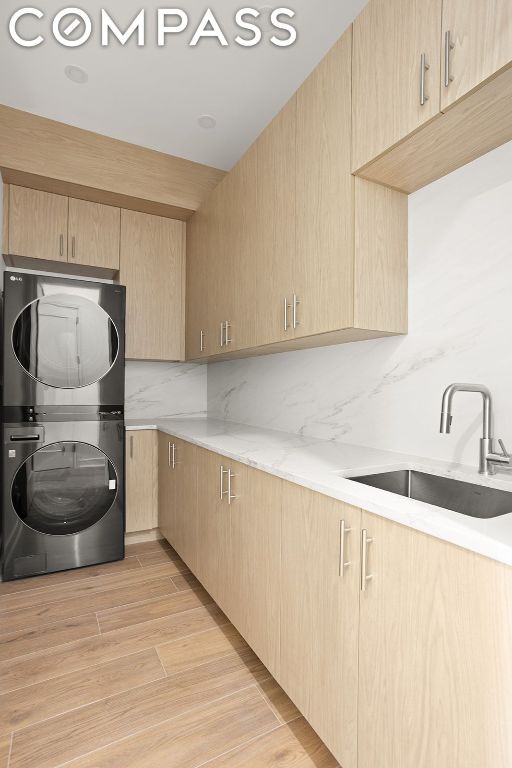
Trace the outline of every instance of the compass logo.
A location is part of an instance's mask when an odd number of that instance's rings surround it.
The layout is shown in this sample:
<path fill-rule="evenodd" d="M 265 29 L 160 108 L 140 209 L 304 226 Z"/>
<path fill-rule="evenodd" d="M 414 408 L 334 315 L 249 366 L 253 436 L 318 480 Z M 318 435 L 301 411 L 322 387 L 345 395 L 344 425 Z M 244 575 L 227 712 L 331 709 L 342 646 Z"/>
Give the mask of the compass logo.
<path fill-rule="evenodd" d="M 164 47 L 171 36 L 189 32 L 188 46 L 195 47 L 205 38 L 214 38 L 221 47 L 228 47 L 230 43 L 220 23 L 211 8 L 207 9 L 198 22 L 192 23 L 187 12 L 178 8 L 166 8 L 156 10 L 156 46 Z M 74 48 L 84 45 L 94 33 L 93 21 L 88 13 L 77 7 L 67 7 L 58 12 L 53 18 L 49 26 L 54 39 L 62 46 Z M 123 47 L 134 37 L 138 47 L 147 45 L 146 24 L 148 13 L 142 8 L 123 30 L 106 10 L 100 9 L 99 28 L 101 46 L 106 47 L 115 41 Z M 44 43 L 46 38 L 44 34 L 45 13 L 36 7 L 25 7 L 16 11 L 11 17 L 9 23 L 9 32 L 12 39 L 17 45 L 27 48 L 34 48 Z M 253 47 L 262 42 L 264 36 L 261 10 L 245 7 L 237 11 L 234 18 L 238 32 L 232 42 L 242 47 Z M 292 9 L 280 7 L 269 11 L 270 31 L 269 43 L 278 47 L 290 47 L 297 39 L 297 30 L 290 22 L 296 15 Z"/>

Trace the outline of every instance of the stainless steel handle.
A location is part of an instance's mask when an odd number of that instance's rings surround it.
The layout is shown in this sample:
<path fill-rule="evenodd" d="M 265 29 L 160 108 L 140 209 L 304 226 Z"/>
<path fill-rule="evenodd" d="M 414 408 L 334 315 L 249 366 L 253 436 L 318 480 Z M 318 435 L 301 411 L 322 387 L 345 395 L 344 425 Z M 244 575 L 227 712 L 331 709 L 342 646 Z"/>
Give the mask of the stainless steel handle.
<path fill-rule="evenodd" d="M 229 473 L 229 470 L 226 470 L 222 464 L 220 467 L 220 500 L 222 501 L 224 497 L 224 495 L 229 492 L 224 490 L 224 485 L 223 481 L 224 479 L 224 475 Z"/>
<path fill-rule="evenodd" d="M 237 498 L 237 496 L 232 494 L 232 488 L 231 484 L 232 478 L 237 476 L 229 469 L 228 472 L 228 488 L 227 492 L 228 496 L 228 504 L 231 505 L 231 502 Z"/>
<path fill-rule="evenodd" d="M 294 293 L 293 298 L 293 328 L 295 329 L 301 324 L 298 322 L 297 315 L 297 307 L 300 303 L 300 301 L 296 295 Z"/>
<path fill-rule="evenodd" d="M 201 330 L 200 333 L 200 351 L 201 353 L 204 352 L 204 340 L 205 334 L 204 330 Z"/>
<path fill-rule="evenodd" d="M 347 527 L 345 520 L 340 520 L 340 541 L 339 564 L 339 575 L 343 578 L 345 569 L 351 566 L 351 561 L 345 561 L 345 549 L 346 535 L 352 531 L 352 527 Z"/>
<path fill-rule="evenodd" d="M 288 300 L 285 296 L 284 301 L 284 331 L 287 332 L 289 327 L 288 322 L 288 310 L 290 307 L 289 303 L 288 305 Z"/>
<path fill-rule="evenodd" d="M 220 325 L 220 346 L 223 347 L 224 345 L 224 321 L 222 321 Z"/>
<path fill-rule="evenodd" d="M 176 466 L 176 447 L 174 443 L 172 444 L 171 459 L 171 465 L 174 470 Z"/>
<path fill-rule="evenodd" d="M 133 434 L 130 438 L 129 443 L 130 443 L 129 452 L 130 458 L 133 459 L 133 455 L 134 455 L 133 451 L 134 439 Z"/>
<path fill-rule="evenodd" d="M 59 240 L 59 248 L 60 256 L 63 257 L 64 251 L 64 238 L 63 234 L 61 234 Z"/>
<path fill-rule="evenodd" d="M 375 540 L 368 536 L 368 531 L 364 529 L 362 530 L 361 553 L 361 591 L 366 592 L 368 582 L 373 579 L 373 574 L 367 574 L 368 566 L 368 546 Z"/>
<path fill-rule="evenodd" d="M 445 74 L 444 84 L 447 89 L 454 78 L 450 73 L 450 52 L 454 49 L 455 45 L 451 40 L 451 33 L 448 29 L 445 34 L 444 62 Z"/>
<path fill-rule="evenodd" d="M 231 324 L 229 321 L 225 321 L 225 344 L 228 345 L 232 343 L 232 339 L 230 336 Z"/>
<path fill-rule="evenodd" d="M 72 236 L 72 254 L 71 252 L 72 259 L 75 259 L 76 241 L 76 240 L 75 236 Z"/>
<path fill-rule="evenodd" d="M 426 94 L 425 85 L 425 79 L 426 71 L 430 69 L 430 67 L 426 60 L 426 54 L 422 52 L 420 62 L 420 105 L 424 106 L 426 102 L 429 98 Z"/>
<path fill-rule="evenodd" d="M 168 466 L 174 468 L 175 466 L 175 445 L 169 441 L 168 446 Z"/>

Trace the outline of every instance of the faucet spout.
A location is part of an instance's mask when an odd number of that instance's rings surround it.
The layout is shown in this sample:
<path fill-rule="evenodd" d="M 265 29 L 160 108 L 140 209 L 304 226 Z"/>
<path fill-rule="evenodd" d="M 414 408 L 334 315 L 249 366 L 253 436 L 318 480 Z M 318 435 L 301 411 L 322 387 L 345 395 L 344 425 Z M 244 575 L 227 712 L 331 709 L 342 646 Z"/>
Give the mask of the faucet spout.
<path fill-rule="evenodd" d="M 440 432 L 443 434 L 450 434 L 453 419 L 452 414 L 452 403 L 456 392 L 468 392 L 481 394 L 483 401 L 483 431 L 482 438 L 487 440 L 492 438 L 492 398 L 489 389 L 483 385 L 479 385 L 463 383 L 453 383 L 444 391 L 442 402 Z"/>

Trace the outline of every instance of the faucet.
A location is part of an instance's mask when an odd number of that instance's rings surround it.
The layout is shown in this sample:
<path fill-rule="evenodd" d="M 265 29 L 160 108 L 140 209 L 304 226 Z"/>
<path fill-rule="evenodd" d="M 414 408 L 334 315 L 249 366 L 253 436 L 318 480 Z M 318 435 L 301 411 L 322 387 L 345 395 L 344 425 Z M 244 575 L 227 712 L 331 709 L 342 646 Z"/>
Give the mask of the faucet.
<path fill-rule="evenodd" d="M 441 434 L 450 434 L 452 422 L 452 402 L 456 392 L 468 392 L 481 394 L 483 399 L 483 435 L 480 441 L 480 450 L 479 473 L 485 475 L 494 475 L 498 467 L 512 467 L 512 456 L 508 453 L 502 440 L 498 440 L 502 453 L 494 453 L 494 439 L 492 434 L 493 424 L 492 397 L 487 386 L 461 383 L 453 383 L 445 390 L 442 401 L 441 421 L 440 430 Z"/>

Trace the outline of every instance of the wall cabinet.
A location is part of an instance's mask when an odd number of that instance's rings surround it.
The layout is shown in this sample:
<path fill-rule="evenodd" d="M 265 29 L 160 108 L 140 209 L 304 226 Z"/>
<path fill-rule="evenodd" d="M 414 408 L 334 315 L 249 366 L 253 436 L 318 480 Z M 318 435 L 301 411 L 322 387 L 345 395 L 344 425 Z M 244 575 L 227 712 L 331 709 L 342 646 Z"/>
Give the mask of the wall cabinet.
<path fill-rule="evenodd" d="M 155 430 L 127 431 L 126 437 L 126 533 L 154 530 L 158 525 L 158 481 L 157 458 L 157 434 Z"/>
<path fill-rule="evenodd" d="M 105 268 L 114 271 L 119 270 L 120 209 L 17 186 L 9 185 L 8 218 L 8 255 L 42 259 L 49 261 L 66 262 L 84 266 Z"/>
<path fill-rule="evenodd" d="M 280 618 L 281 628 L 281 646 L 280 683 L 344 768 L 355 768 L 357 761 L 358 646 L 359 626 L 359 559 L 361 511 L 291 483 L 283 483 L 281 578 Z"/>
<path fill-rule="evenodd" d="M 126 331 L 126 358 L 142 360 L 180 360 L 184 358 L 184 328 L 185 226 L 183 222 L 122 209 L 121 217 L 120 281 L 127 286 Z"/>
<path fill-rule="evenodd" d="M 246 154 L 212 194 L 203 211 L 196 213 L 189 223 L 188 282 L 193 296 L 204 296 L 206 289 L 200 284 L 208 281 L 208 301 L 215 314 L 206 332 L 212 341 L 201 355 L 201 332 L 194 323 L 188 358 L 244 355 L 256 350 L 275 351 L 407 332 L 407 199 L 403 194 L 379 188 L 351 176 L 351 83 L 352 33 L 349 29 Z M 378 317 L 367 301 L 377 297 Z M 205 240 L 209 243 L 208 257 L 202 248 Z M 225 333 L 221 328 L 222 320 L 229 322 Z"/>

